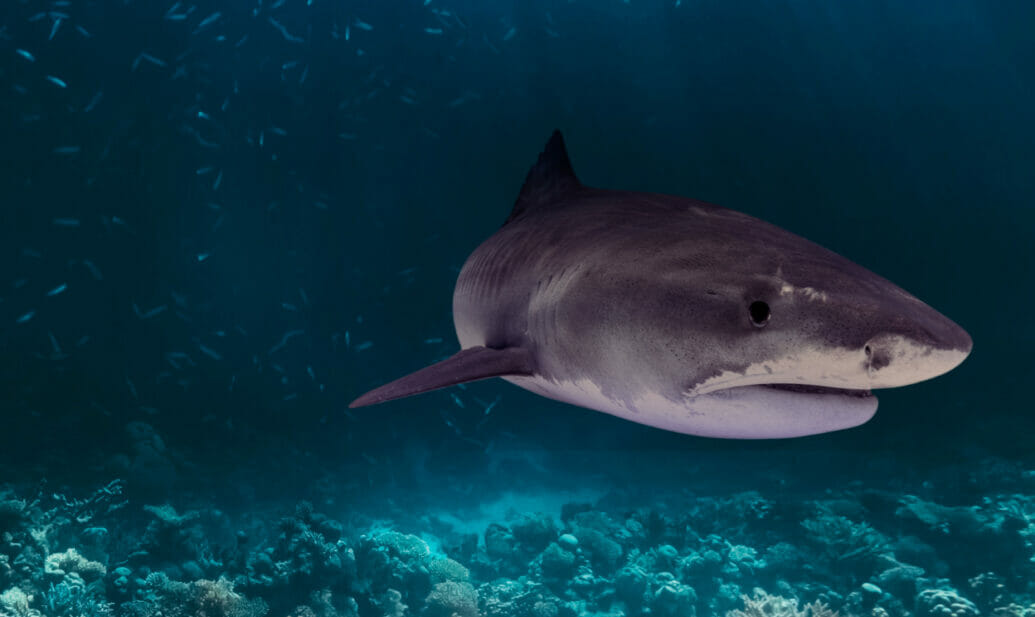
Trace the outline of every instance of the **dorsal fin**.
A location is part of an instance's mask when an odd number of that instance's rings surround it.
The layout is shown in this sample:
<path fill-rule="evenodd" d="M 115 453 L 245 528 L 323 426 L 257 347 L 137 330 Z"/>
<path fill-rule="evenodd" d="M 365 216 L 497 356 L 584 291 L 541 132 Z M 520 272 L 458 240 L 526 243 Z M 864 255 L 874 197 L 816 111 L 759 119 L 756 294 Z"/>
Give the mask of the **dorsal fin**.
<path fill-rule="evenodd" d="M 504 224 L 508 223 L 524 213 L 547 206 L 561 198 L 566 194 L 579 188 L 581 184 L 575 174 L 567 153 L 563 138 L 559 130 L 555 130 L 548 141 L 537 161 L 530 170 L 517 200 L 510 215 Z"/>

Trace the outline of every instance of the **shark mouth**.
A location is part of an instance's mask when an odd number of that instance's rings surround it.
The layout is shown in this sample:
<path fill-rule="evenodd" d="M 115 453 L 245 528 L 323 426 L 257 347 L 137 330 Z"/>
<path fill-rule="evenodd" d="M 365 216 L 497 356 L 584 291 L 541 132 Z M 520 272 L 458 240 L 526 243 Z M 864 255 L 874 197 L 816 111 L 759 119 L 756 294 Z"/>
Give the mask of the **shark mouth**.
<path fill-rule="evenodd" d="M 797 384 L 771 383 L 767 384 L 757 384 L 753 387 L 759 387 L 801 394 L 812 395 L 834 395 L 845 396 L 855 398 L 874 398 L 872 392 L 868 390 L 848 389 L 830 387 L 813 385 Z M 739 386 L 742 387 L 751 387 L 753 386 Z"/>
<path fill-rule="evenodd" d="M 693 418 L 670 430 L 679 430 L 705 436 L 732 438 L 783 438 L 810 435 L 855 427 L 868 421 L 875 414 L 878 404 L 877 397 L 867 389 L 853 389 L 805 384 L 771 382 L 735 385 L 731 384 L 685 400 L 684 404 Z"/>
<path fill-rule="evenodd" d="M 704 395 L 735 396 L 740 393 L 744 393 L 754 391 L 771 392 L 775 395 L 781 394 L 790 396 L 799 395 L 805 397 L 845 397 L 855 399 L 865 399 L 876 398 L 870 390 L 842 388 L 809 384 L 767 382 L 757 383 L 735 383 L 717 384 L 702 392 L 691 394 L 692 397 Z"/>

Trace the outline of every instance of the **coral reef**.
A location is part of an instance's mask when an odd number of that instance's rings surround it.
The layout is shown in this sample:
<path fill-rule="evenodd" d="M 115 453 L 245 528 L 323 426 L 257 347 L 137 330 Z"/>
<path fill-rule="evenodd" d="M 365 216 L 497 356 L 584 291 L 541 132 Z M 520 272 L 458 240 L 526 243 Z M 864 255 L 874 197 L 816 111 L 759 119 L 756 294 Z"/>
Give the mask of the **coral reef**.
<path fill-rule="evenodd" d="M 456 519 L 428 514 L 394 520 L 353 515 L 337 518 L 304 501 L 288 511 L 248 511 L 234 515 L 197 501 L 184 505 L 148 501 L 126 504 L 119 480 L 79 498 L 45 489 L 0 489 L 0 617 L 188 617 L 252 617 L 288 615 L 294 617 L 682 617 L 721 615 L 736 617 L 1035 617 L 1035 564 L 1029 556 L 1035 499 L 1019 492 L 989 493 L 975 504 L 942 505 L 936 498 L 882 491 L 827 491 L 818 498 L 783 503 L 752 492 L 710 496 L 689 494 L 655 506 L 621 507 L 630 500 L 616 493 L 597 503 L 570 502 L 550 512 L 514 509 L 484 522 L 478 534 Z"/>

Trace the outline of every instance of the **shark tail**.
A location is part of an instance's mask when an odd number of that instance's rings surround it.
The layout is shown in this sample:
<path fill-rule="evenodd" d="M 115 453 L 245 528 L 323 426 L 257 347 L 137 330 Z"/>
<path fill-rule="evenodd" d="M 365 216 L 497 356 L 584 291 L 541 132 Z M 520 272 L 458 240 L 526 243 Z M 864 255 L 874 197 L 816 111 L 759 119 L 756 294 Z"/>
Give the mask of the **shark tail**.
<path fill-rule="evenodd" d="M 377 404 L 426 392 L 462 383 L 500 376 L 521 375 L 533 375 L 534 365 L 531 353 L 526 349 L 519 347 L 511 347 L 498 349 L 476 346 L 461 351 L 449 358 L 405 376 L 366 393 L 349 404 L 349 408 L 353 408 Z"/>

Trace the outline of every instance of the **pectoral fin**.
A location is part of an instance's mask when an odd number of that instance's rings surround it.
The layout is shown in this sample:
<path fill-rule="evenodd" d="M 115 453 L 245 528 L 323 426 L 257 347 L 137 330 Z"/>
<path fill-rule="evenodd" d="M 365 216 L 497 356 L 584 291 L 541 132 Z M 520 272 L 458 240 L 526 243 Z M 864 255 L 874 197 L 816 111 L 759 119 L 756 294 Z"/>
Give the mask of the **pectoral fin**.
<path fill-rule="evenodd" d="M 349 404 L 350 408 L 366 406 L 406 397 L 462 383 L 500 376 L 517 375 L 533 375 L 534 365 L 531 354 L 528 350 L 520 347 L 511 347 L 500 349 L 493 349 L 479 346 L 462 350 L 449 358 L 398 379 L 364 394 Z"/>

